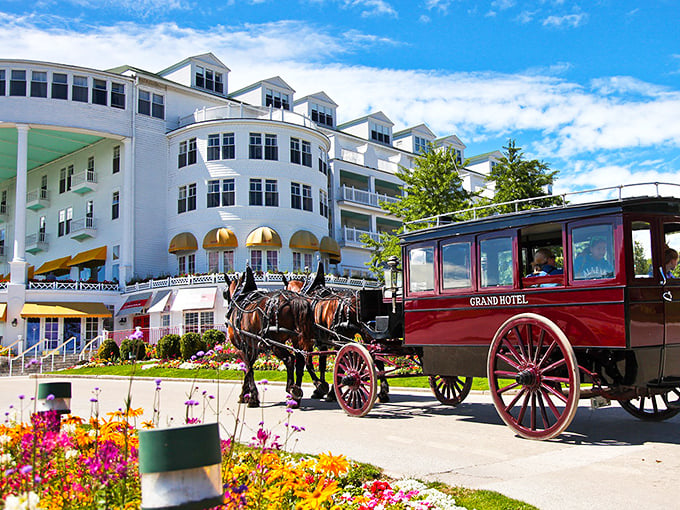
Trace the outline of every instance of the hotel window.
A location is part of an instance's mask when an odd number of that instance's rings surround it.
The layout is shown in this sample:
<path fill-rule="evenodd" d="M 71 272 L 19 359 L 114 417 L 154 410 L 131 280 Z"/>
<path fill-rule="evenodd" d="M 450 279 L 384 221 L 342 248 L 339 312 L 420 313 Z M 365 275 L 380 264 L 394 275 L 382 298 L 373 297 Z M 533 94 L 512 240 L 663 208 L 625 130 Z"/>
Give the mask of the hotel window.
<path fill-rule="evenodd" d="M 73 76 L 72 95 L 72 100 L 80 102 L 88 102 L 88 78 L 81 76 Z"/>
<path fill-rule="evenodd" d="M 187 186 L 185 185 L 178 188 L 178 205 L 177 209 L 178 215 L 187 211 Z"/>
<path fill-rule="evenodd" d="M 41 242 L 45 242 L 46 240 L 46 216 L 41 216 L 39 222 L 38 241 Z"/>
<path fill-rule="evenodd" d="M 234 270 L 234 251 L 230 250 L 228 251 L 224 251 L 223 254 L 223 271 L 225 272 Z"/>
<path fill-rule="evenodd" d="M 207 197 L 206 208 L 220 207 L 220 180 L 209 180 L 207 184 Z"/>
<path fill-rule="evenodd" d="M 6 230 L 2 229 L 0 231 L 0 255 L 5 255 L 5 231 Z"/>
<path fill-rule="evenodd" d="M 327 107 L 313 103 L 311 105 L 311 111 L 312 121 L 313 121 L 326 126 L 333 127 L 333 110 Z"/>
<path fill-rule="evenodd" d="M 26 70 L 11 70 L 10 91 L 10 96 L 26 96 Z"/>
<path fill-rule="evenodd" d="M 86 224 L 87 222 L 86 226 L 89 228 L 93 226 L 93 217 L 94 209 L 93 200 L 88 200 L 86 203 L 86 207 L 85 218 L 87 219 Z"/>
<path fill-rule="evenodd" d="M 222 205 L 223 207 L 235 205 L 235 182 L 233 178 L 228 179 L 222 179 Z"/>
<path fill-rule="evenodd" d="M 311 268 L 313 261 L 313 256 L 311 253 L 307 253 L 293 252 L 293 270 L 300 271 L 306 268 Z"/>
<path fill-rule="evenodd" d="M 205 73 L 205 88 L 208 90 L 214 90 L 214 74 L 212 70 L 206 68 Z"/>
<path fill-rule="evenodd" d="M 120 170 L 120 146 L 115 146 L 114 145 L 113 150 L 112 172 L 113 174 L 118 173 Z"/>
<path fill-rule="evenodd" d="M 152 113 L 152 117 L 160 119 L 164 119 L 164 96 L 159 94 L 153 94 Z"/>
<path fill-rule="evenodd" d="M 85 317 L 85 340 L 91 340 L 95 338 L 98 334 L 98 328 L 99 318 L 95 317 Z"/>
<path fill-rule="evenodd" d="M 70 234 L 70 232 L 72 217 L 72 207 L 68 207 L 70 208 L 60 210 L 58 213 L 58 235 L 59 237 Z"/>
<path fill-rule="evenodd" d="M 162 314 L 161 317 L 161 327 L 165 328 L 169 328 L 170 326 L 170 314 Z"/>
<path fill-rule="evenodd" d="M 217 93 L 222 94 L 224 93 L 224 89 L 223 74 L 221 73 L 217 73 L 216 71 L 215 76 L 215 84 L 214 91 Z"/>
<path fill-rule="evenodd" d="M 187 166 L 187 159 L 188 141 L 183 141 L 179 143 L 178 164 L 178 168 L 182 168 Z"/>
<path fill-rule="evenodd" d="M 65 100 L 68 99 L 68 78 L 66 74 L 60 73 L 53 73 L 52 76 L 51 97 L 54 99 L 61 99 Z"/>
<path fill-rule="evenodd" d="M 250 255 L 250 265 L 253 271 L 263 271 L 262 260 L 262 250 L 251 250 Z"/>
<path fill-rule="evenodd" d="M 428 143 L 427 139 L 418 136 L 414 136 L 414 153 L 418 154 L 427 152 L 428 148 Z"/>
<path fill-rule="evenodd" d="M 297 183 L 291 183 L 291 208 L 298 209 L 302 209 L 302 204 L 301 185 Z"/>
<path fill-rule="evenodd" d="M 200 66 L 196 66 L 195 77 L 195 83 L 196 87 L 203 88 L 205 88 L 205 70 L 204 68 Z"/>
<path fill-rule="evenodd" d="M 265 134 L 265 145 L 264 160 L 278 160 L 278 156 L 277 135 L 269 134 Z"/>
<path fill-rule="evenodd" d="M 323 148 L 323 147 L 319 146 L 319 153 L 318 166 L 319 172 L 323 173 L 324 175 L 328 175 L 328 171 L 327 154 Z"/>
<path fill-rule="evenodd" d="M 312 161 L 311 146 L 310 142 L 302 140 L 302 165 L 312 168 Z"/>
<path fill-rule="evenodd" d="M 138 101 L 138 113 L 145 115 L 150 116 L 151 112 L 151 93 L 143 90 L 139 90 Z"/>
<path fill-rule="evenodd" d="M 72 187 L 72 177 L 74 174 L 74 165 L 69 165 L 67 169 L 66 184 L 66 191 L 70 191 Z"/>
<path fill-rule="evenodd" d="M 320 211 L 320 215 L 321 215 L 326 218 L 330 217 L 329 216 L 329 212 L 328 197 L 327 193 L 323 190 L 320 190 L 319 195 Z"/>
<path fill-rule="evenodd" d="M 41 178 L 41 188 L 40 186 L 41 191 L 47 191 L 48 187 L 48 179 L 47 175 L 42 175 Z"/>
<path fill-rule="evenodd" d="M 71 190 L 71 182 L 72 176 L 74 172 L 74 168 L 73 165 L 69 165 L 68 168 L 63 168 L 60 170 L 59 191 L 60 194 Z"/>
<path fill-rule="evenodd" d="M 249 159 L 262 159 L 262 137 L 261 133 L 250 133 L 249 138 Z"/>
<path fill-rule="evenodd" d="M 279 201 L 278 189 L 276 180 L 271 180 L 267 179 L 265 182 L 265 206 L 278 207 Z"/>
<path fill-rule="evenodd" d="M 267 270 L 275 272 L 278 271 L 278 251 L 272 250 L 267 250 Z"/>
<path fill-rule="evenodd" d="M 259 206 L 263 205 L 262 188 L 262 179 L 250 179 L 249 200 L 249 205 L 254 206 Z"/>
<path fill-rule="evenodd" d="M 265 96 L 265 106 L 272 106 L 275 108 L 282 108 L 286 110 L 290 110 L 289 95 L 270 89 L 266 89 Z"/>
<path fill-rule="evenodd" d="M 111 85 L 111 100 L 110 104 L 113 107 L 124 109 L 125 107 L 125 85 L 121 83 L 117 83 L 113 82 Z"/>
<path fill-rule="evenodd" d="M 49 344 L 52 348 L 57 347 L 58 343 L 59 318 L 55 317 L 46 317 L 45 320 L 45 339 L 47 339 Z"/>
<path fill-rule="evenodd" d="M 195 272 L 195 254 L 186 255 L 178 256 L 178 272 L 181 276 L 181 274 L 190 274 Z"/>
<path fill-rule="evenodd" d="M 462 151 L 458 149 L 455 149 L 455 153 L 456 163 L 460 165 L 461 163 L 462 165 Z"/>
<path fill-rule="evenodd" d="M 386 144 L 390 144 L 390 129 L 387 127 L 382 125 L 371 123 L 370 126 L 370 132 L 371 140 L 377 141 Z"/>
<path fill-rule="evenodd" d="M 188 142 L 187 165 L 196 164 L 197 158 L 197 145 L 196 138 L 191 138 Z"/>
<path fill-rule="evenodd" d="M 214 251 L 210 251 L 207 253 L 208 265 L 208 273 L 215 273 L 219 272 L 219 266 L 220 252 Z"/>
<path fill-rule="evenodd" d="M 4 96 L 6 93 L 6 71 L 4 70 L 0 70 L 0 96 Z"/>
<path fill-rule="evenodd" d="M 224 89 L 223 74 L 200 66 L 196 66 L 195 77 L 195 84 L 197 88 L 201 88 L 207 90 L 216 92 L 223 95 Z"/>
<path fill-rule="evenodd" d="M 7 194 L 8 194 L 7 190 L 2 190 L 2 192 L 0 192 L 0 214 L 6 214 L 7 212 Z"/>
<path fill-rule="evenodd" d="M 114 245 L 112 248 L 112 260 L 118 260 L 120 257 L 120 245 Z"/>
<path fill-rule="evenodd" d="M 302 209 L 306 211 L 313 211 L 313 204 L 311 186 L 307 185 L 302 185 Z"/>
<path fill-rule="evenodd" d="M 94 157 L 88 157 L 87 168 L 87 172 L 88 178 L 94 178 L 95 165 L 95 161 Z"/>
<path fill-rule="evenodd" d="M 112 205 L 111 214 L 112 220 L 115 220 L 119 218 L 120 198 L 120 192 L 115 190 L 112 194 Z"/>
<path fill-rule="evenodd" d="M 222 159 L 235 159 L 235 140 L 234 133 L 223 133 L 222 136 Z"/>
<path fill-rule="evenodd" d="M 47 97 L 47 72 L 39 71 L 32 71 L 31 88 L 31 97 Z"/>
<path fill-rule="evenodd" d="M 290 138 L 290 163 L 301 164 L 301 159 L 300 140 L 296 138 Z"/>
<path fill-rule="evenodd" d="M 191 274 L 195 273 L 195 254 L 189 254 L 187 257 L 187 271 L 190 275 Z"/>
<path fill-rule="evenodd" d="M 212 134 L 208 135 L 208 139 L 207 158 L 208 161 L 214 161 L 220 159 L 220 134 Z"/>
<path fill-rule="evenodd" d="M 107 84 L 105 80 L 93 79 L 92 99 L 92 103 L 107 106 L 107 97 L 108 93 L 107 88 Z"/>

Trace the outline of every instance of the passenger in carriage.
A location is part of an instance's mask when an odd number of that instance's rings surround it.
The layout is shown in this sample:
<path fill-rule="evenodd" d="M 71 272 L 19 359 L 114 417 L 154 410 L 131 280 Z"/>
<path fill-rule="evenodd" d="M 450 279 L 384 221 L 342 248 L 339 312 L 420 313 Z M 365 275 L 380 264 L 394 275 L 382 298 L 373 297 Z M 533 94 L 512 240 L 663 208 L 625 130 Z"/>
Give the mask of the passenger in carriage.
<path fill-rule="evenodd" d="M 591 279 L 608 278 L 613 276 L 614 269 L 610 261 L 606 259 L 607 249 L 607 241 L 602 237 L 595 236 L 591 239 L 589 244 L 588 251 L 579 255 L 574 258 L 574 275 L 576 279 Z"/>
<path fill-rule="evenodd" d="M 675 278 L 673 271 L 676 267 L 678 263 L 678 252 L 668 246 L 666 246 L 664 257 L 664 274 L 666 278 Z"/>
<path fill-rule="evenodd" d="M 539 276 L 563 275 L 563 270 L 556 267 L 555 257 L 551 250 L 544 248 L 540 248 L 535 253 L 533 262 L 531 264 L 533 268 L 533 273 L 526 275 L 530 277 Z"/>

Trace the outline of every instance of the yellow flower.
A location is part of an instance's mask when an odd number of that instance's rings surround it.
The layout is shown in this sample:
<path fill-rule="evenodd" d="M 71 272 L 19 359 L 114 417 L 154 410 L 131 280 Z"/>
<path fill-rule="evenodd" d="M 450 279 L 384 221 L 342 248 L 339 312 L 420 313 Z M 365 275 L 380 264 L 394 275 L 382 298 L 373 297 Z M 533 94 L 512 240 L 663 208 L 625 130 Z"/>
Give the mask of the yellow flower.
<path fill-rule="evenodd" d="M 300 510 L 315 510 L 321 508 L 321 505 L 331 497 L 338 489 L 337 482 L 333 481 L 327 484 L 324 477 L 322 475 L 316 488 L 312 491 L 296 491 L 297 496 L 304 500 L 298 504 L 297 509 Z"/>
<path fill-rule="evenodd" d="M 318 461 L 317 468 L 318 471 L 334 473 L 332 474 L 337 476 L 337 475 L 348 470 L 349 463 L 343 454 L 335 456 L 329 452 L 326 454 L 321 454 Z"/>
<path fill-rule="evenodd" d="M 155 428 L 153 421 L 148 420 L 150 421 L 143 421 L 141 424 L 143 428 L 147 429 L 151 429 Z"/>

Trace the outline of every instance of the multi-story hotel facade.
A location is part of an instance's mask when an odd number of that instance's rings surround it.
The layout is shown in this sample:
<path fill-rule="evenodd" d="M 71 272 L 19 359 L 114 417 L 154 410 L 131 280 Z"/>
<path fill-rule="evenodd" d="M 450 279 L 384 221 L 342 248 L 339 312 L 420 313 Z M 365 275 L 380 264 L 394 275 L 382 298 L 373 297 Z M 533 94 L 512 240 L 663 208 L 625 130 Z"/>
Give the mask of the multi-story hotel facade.
<path fill-rule="evenodd" d="M 339 279 L 368 277 L 365 263 L 370 257 L 360 238 L 398 229 L 400 223 L 379 207 L 382 201 L 398 200 L 400 181 L 395 174 L 400 166 L 409 168 L 417 154 L 429 144 L 453 147 L 463 163 L 465 146 L 455 135 L 439 138 L 424 124 L 393 133 L 392 121 L 381 111 L 341 124 L 337 122 L 338 105 L 322 91 L 296 99 L 294 89 L 278 76 L 229 92 L 229 69 L 211 53 L 191 57 L 157 73 L 126 66 L 104 71 L 60 64 L 20 60 L 0 60 L 0 268 L 5 276 L 0 284 L 0 332 L 3 346 L 15 345 L 20 349 L 54 347 L 73 336 L 80 348 L 102 331 L 150 327 L 152 340 L 167 331 L 202 330 L 224 324 L 223 273 L 243 270 L 247 263 L 267 280 L 275 281 L 277 272 L 301 272 L 322 260 Z M 485 175 L 499 153 L 480 156 L 475 167 L 460 169 L 466 188 L 475 192 L 486 188 Z"/>

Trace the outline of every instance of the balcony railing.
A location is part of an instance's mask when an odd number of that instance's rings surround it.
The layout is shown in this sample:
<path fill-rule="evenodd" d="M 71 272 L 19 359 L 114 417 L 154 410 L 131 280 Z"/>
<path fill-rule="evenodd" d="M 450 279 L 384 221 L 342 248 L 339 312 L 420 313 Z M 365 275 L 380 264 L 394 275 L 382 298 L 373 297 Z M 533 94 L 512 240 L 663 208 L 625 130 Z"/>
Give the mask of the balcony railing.
<path fill-rule="evenodd" d="M 3 222 L 7 221 L 8 216 L 7 211 L 8 213 L 8 208 L 7 203 L 0 203 L 0 223 L 5 223 Z"/>
<path fill-rule="evenodd" d="M 76 193 L 83 194 L 96 190 L 97 186 L 97 176 L 95 170 L 87 170 L 73 175 L 71 178 L 71 191 Z"/>
<path fill-rule="evenodd" d="M 380 202 L 396 203 L 400 199 L 386 195 L 372 192 L 342 185 L 341 188 L 341 196 L 343 200 L 373 207 L 380 208 Z"/>
<path fill-rule="evenodd" d="M 39 188 L 27 192 L 26 197 L 26 207 L 29 209 L 36 210 L 44 208 L 49 206 L 49 192 L 47 189 Z"/>
<path fill-rule="evenodd" d="M 95 219 L 92 217 L 85 217 L 81 218 L 73 219 L 71 223 L 70 234 L 71 239 L 81 241 L 95 236 L 96 232 Z"/>
<path fill-rule="evenodd" d="M 25 239 L 25 249 L 28 253 L 35 254 L 47 250 L 49 245 L 48 240 L 48 235 L 44 232 L 38 232 L 31 234 L 27 235 Z"/>
<path fill-rule="evenodd" d="M 102 282 L 72 281 L 44 281 L 32 280 L 28 282 L 28 289 L 35 290 L 53 290 L 94 291 L 119 291 L 119 284 L 114 282 Z"/>
<path fill-rule="evenodd" d="M 235 103 L 230 105 L 208 108 L 204 108 L 197 110 L 192 114 L 179 119 L 179 128 L 196 123 L 212 120 L 235 119 L 248 119 L 271 120 L 289 123 L 314 128 L 316 125 L 309 117 L 295 112 L 273 107 L 261 107 Z"/>
<path fill-rule="evenodd" d="M 361 238 L 364 234 L 369 235 L 373 240 L 378 241 L 379 239 L 380 233 L 376 232 L 358 229 L 353 227 L 348 227 L 343 227 L 344 233 L 343 237 L 345 242 L 354 244 L 359 245 L 363 245 Z"/>

